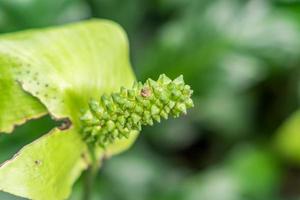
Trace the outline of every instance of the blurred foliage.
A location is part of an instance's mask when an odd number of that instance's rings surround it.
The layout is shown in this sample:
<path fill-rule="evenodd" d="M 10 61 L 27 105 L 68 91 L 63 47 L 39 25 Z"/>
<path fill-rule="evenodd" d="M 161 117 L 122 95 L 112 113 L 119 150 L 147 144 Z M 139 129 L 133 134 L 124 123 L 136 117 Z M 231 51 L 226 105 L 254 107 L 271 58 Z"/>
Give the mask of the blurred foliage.
<path fill-rule="evenodd" d="M 275 144 L 276 144 L 279 151 L 280 152 L 288 159 L 298 163 L 299 166 L 300 162 L 300 139 L 299 141 L 300 133 L 300 111 L 298 111 L 289 118 L 278 131 Z"/>
<path fill-rule="evenodd" d="M 250 1 L 246 4 L 241 1 L 216 1 L 212 3 L 200 1 L 195 1 L 185 8 L 181 18 L 171 21 L 163 27 L 145 54 L 138 63 L 138 70 L 143 78 L 166 70 L 172 75 L 183 73 L 188 81 L 193 85 L 198 103 L 195 119 L 216 132 L 236 136 L 242 134 L 250 134 L 255 131 L 255 107 L 257 107 L 257 94 L 253 94 L 252 88 L 268 78 L 279 74 L 286 70 L 293 70 L 293 63 L 297 63 L 300 51 L 299 28 L 293 20 L 288 20 L 284 13 L 272 7 L 265 1 Z"/>
<path fill-rule="evenodd" d="M 138 79 L 143 80 L 149 77 L 155 78 L 161 73 L 165 73 L 173 78 L 182 73 L 194 90 L 196 106 L 189 115 L 180 119 L 172 120 L 157 126 L 145 129 L 135 146 L 129 151 L 106 162 L 97 177 L 93 191 L 94 199 L 163 200 L 197 200 L 201 199 L 224 200 L 295 200 L 300 198 L 300 128 L 299 123 L 300 68 L 300 2 L 296 0 L 275 0 L 271 1 L 251 0 L 143 0 L 63 0 L 0 0 L 0 31 L 5 32 L 64 23 L 92 17 L 98 17 L 111 19 L 121 24 L 129 34 L 132 60 Z M 20 133 L 13 136 L 0 136 L 1 161 L 6 159 L 20 148 L 19 141 L 26 143 L 34 140 L 35 136 L 21 135 L 26 128 L 46 130 L 52 126 L 50 119 L 43 122 L 33 122 L 19 129 Z M 83 186 L 83 178 L 77 182 L 71 200 L 81 199 Z"/>
<path fill-rule="evenodd" d="M 39 1 L 41 0 L 0 0 L 0 30 L 3 32 L 13 31 L 30 28 L 37 27 L 41 27 L 58 24 L 65 23 L 71 21 L 79 20 L 85 18 L 89 16 L 89 9 L 86 3 L 80 0 L 53 0 L 49 1 L 45 0 Z"/>

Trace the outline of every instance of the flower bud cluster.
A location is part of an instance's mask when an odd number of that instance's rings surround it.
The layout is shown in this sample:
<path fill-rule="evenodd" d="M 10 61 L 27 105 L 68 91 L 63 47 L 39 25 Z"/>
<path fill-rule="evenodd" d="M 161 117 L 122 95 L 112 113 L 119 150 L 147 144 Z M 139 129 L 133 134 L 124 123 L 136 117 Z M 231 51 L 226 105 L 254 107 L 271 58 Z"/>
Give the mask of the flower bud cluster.
<path fill-rule="evenodd" d="M 170 115 L 176 117 L 186 113 L 187 108 L 193 107 L 193 102 L 191 98 L 192 92 L 189 85 L 185 85 L 182 75 L 172 81 L 164 74 L 156 81 L 149 79 L 144 84 L 140 83 L 135 83 L 131 89 L 121 88 L 120 92 L 109 95 L 103 95 L 99 101 L 95 100 L 90 101 L 89 106 L 89 110 L 80 118 L 83 124 L 82 131 L 85 140 L 105 148 L 109 143 L 113 143 L 115 139 L 128 138 L 131 131 L 141 131 L 142 125 L 153 125 L 154 121 L 160 122 L 162 118 L 167 119 Z"/>

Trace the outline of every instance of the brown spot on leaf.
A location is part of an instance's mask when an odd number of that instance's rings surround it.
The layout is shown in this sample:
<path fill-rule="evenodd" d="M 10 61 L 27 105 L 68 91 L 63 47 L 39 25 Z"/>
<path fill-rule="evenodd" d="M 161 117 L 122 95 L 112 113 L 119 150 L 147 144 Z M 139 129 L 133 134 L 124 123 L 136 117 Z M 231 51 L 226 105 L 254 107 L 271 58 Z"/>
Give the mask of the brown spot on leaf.
<path fill-rule="evenodd" d="M 42 164 L 42 161 L 40 160 L 35 160 L 34 162 L 36 166 L 38 166 Z"/>
<path fill-rule="evenodd" d="M 58 127 L 60 130 L 64 130 L 69 129 L 72 124 L 73 123 L 69 120 L 71 119 L 66 118 L 64 119 L 63 120 L 62 124 Z"/>

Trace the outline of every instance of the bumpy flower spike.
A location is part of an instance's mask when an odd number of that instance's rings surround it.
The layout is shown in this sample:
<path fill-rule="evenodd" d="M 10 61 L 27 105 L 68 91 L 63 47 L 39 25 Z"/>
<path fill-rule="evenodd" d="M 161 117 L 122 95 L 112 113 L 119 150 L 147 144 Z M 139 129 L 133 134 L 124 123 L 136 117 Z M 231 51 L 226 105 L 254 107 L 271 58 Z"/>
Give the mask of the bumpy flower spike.
<path fill-rule="evenodd" d="M 114 93 L 109 96 L 107 95 L 103 95 L 100 101 L 92 100 L 89 104 L 89 109 L 81 118 L 83 125 L 82 130 L 84 138 L 87 141 L 105 148 L 106 145 L 113 142 L 117 138 L 128 137 L 131 131 L 140 131 L 143 124 L 144 125 L 153 125 L 153 121 L 160 122 L 161 118 L 167 119 L 170 114 L 175 117 L 179 117 L 182 114 L 186 114 L 186 109 L 193 107 L 193 102 L 191 98 L 192 92 L 189 85 L 185 85 L 182 75 L 172 81 L 164 74 L 156 81 L 149 79 L 144 84 L 140 83 L 135 83 L 131 89 L 121 88 L 119 93 Z"/>

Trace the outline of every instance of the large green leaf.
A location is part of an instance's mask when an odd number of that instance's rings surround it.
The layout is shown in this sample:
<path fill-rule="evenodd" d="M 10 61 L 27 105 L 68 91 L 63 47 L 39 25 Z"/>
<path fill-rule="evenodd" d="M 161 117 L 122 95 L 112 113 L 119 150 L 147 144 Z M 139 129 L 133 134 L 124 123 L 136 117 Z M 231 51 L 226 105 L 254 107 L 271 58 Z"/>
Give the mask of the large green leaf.
<path fill-rule="evenodd" d="M 11 95 L 2 95 L 0 106 L 6 111 L 0 113 L 0 119 L 4 119 L 8 116 L 12 116 L 10 120 L 1 120 L 2 127 L 8 131 L 16 124 L 25 119 L 41 115 L 47 112 L 55 119 L 68 118 L 72 123 L 71 129 L 64 131 L 54 130 L 42 138 L 25 147 L 15 157 L 0 168 L 0 190 L 31 199 L 63 199 L 68 196 L 72 184 L 84 167 L 84 162 L 89 162 L 89 156 L 82 156 L 86 151 L 87 147 L 80 137 L 80 122 L 78 118 L 82 115 L 82 111 L 87 109 L 89 100 L 98 98 L 105 93 L 110 93 L 117 90 L 122 86 L 128 87 L 132 85 L 134 78 L 129 62 L 127 38 L 122 29 L 114 23 L 104 20 L 91 20 L 85 22 L 41 30 L 33 30 L 0 36 L 0 62 L 5 63 L 0 65 L 0 71 L 6 72 L 0 77 L 0 89 Z M 129 147 L 137 136 L 136 132 L 127 139 L 117 140 L 105 149 L 97 149 L 97 157 L 109 156 L 122 151 Z M 15 116 L 13 111 L 19 109 L 19 105 L 22 110 L 19 115 Z"/>
<path fill-rule="evenodd" d="M 69 195 L 73 183 L 87 164 L 81 157 L 88 159 L 89 158 L 84 156 L 84 145 L 79 136 L 73 129 L 62 131 L 55 129 L 53 131 L 25 147 L 12 159 L 3 164 L 0 171 L 0 190 L 6 191 L 13 194 L 32 199 L 47 199 L 51 200 L 64 199 Z"/>
<path fill-rule="evenodd" d="M 12 73 L 13 78 L 18 80 L 24 89 L 40 100 L 45 105 L 52 115 L 58 118 L 71 117 L 76 123 L 80 113 L 80 109 L 86 109 L 89 99 L 94 98 L 99 98 L 105 92 L 110 92 L 117 89 L 121 86 L 131 86 L 134 78 L 128 60 L 128 50 L 126 37 L 122 30 L 116 25 L 107 21 L 101 21 L 93 20 L 88 22 L 75 24 L 55 29 L 47 29 L 43 31 L 29 31 L 11 35 L 5 35 L 0 41 L 0 59 L 9 59 L 13 68 Z"/>

